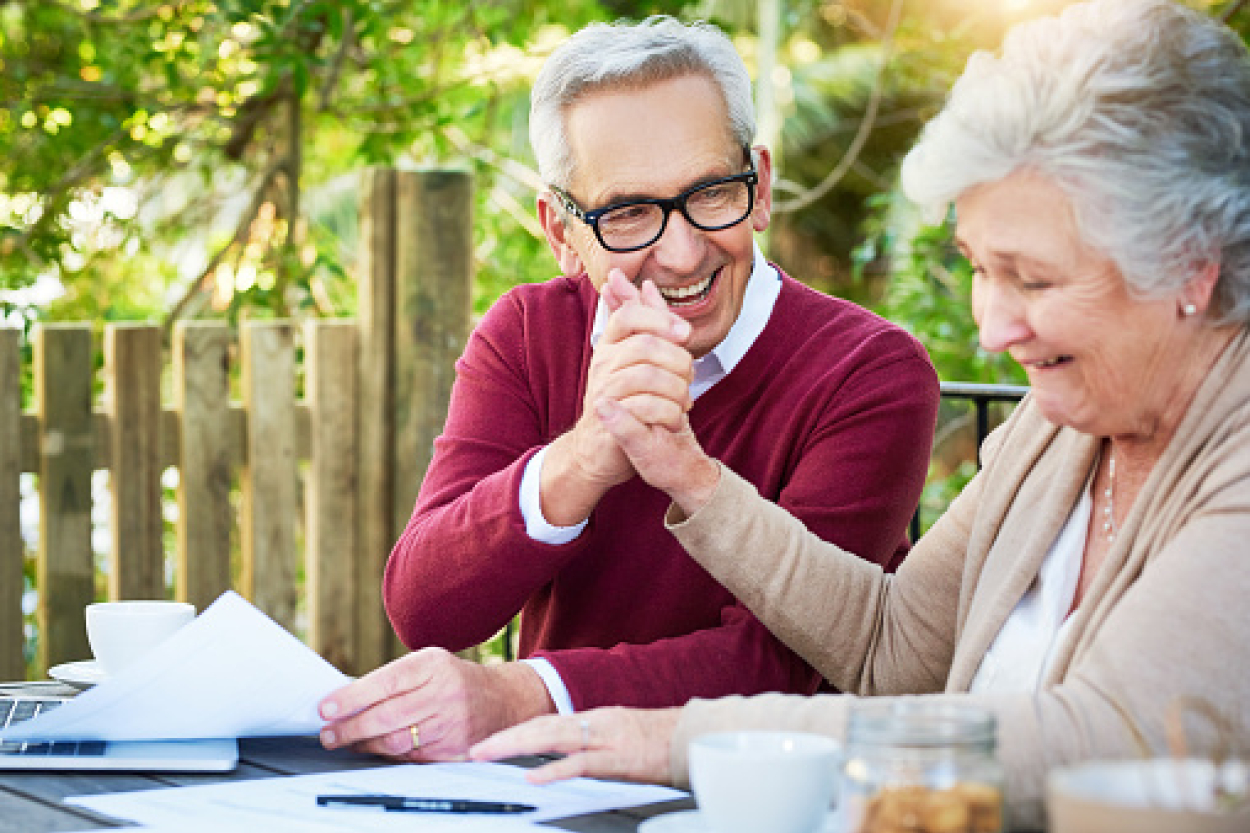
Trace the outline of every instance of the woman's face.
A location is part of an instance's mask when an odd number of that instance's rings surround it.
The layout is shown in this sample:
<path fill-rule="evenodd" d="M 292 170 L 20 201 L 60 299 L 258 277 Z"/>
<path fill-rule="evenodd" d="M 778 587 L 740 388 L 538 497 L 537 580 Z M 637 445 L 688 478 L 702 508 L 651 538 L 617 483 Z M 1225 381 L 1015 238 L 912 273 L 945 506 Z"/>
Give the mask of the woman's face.
<path fill-rule="evenodd" d="M 1038 174 L 1021 170 L 1003 179 L 971 188 L 957 200 L 957 243 L 974 267 L 972 306 L 984 349 L 1007 352 L 1026 369 L 1036 402 L 1049 421 L 1095 435 L 1153 435 L 1166 413 L 1186 341 L 1194 328 L 1182 326 L 1176 298 L 1147 300 L 1132 298 L 1120 271 L 1110 259 L 1089 247 L 1079 233 L 1069 199 L 1059 187 Z"/>

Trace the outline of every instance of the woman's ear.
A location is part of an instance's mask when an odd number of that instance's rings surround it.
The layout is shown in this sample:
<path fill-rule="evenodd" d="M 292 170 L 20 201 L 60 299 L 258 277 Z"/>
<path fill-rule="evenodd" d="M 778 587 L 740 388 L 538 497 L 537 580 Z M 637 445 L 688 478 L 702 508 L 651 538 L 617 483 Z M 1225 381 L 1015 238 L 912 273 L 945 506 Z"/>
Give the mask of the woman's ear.
<path fill-rule="evenodd" d="M 1220 274 L 1220 262 L 1212 260 L 1196 267 L 1192 276 L 1178 297 L 1178 308 L 1182 316 L 1189 316 L 1199 313 L 1206 313 L 1210 305 Z"/>
<path fill-rule="evenodd" d="M 569 227 L 565 220 L 562 209 L 557 205 L 554 196 L 549 192 L 545 191 L 539 194 L 537 204 L 537 214 L 548 244 L 563 275 L 576 276 L 585 271 L 581 257 L 573 243 Z"/>

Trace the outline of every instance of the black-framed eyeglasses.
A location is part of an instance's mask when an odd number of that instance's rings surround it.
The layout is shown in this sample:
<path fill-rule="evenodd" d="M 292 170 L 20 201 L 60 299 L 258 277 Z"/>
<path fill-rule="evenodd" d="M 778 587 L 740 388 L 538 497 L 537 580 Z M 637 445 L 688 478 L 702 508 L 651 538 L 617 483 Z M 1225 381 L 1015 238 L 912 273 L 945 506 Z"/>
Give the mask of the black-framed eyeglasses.
<path fill-rule="evenodd" d="M 699 184 L 669 199 L 655 198 L 622 202 L 589 211 L 582 210 L 566 192 L 553 186 L 551 190 L 568 212 L 591 228 L 599 242 L 606 250 L 619 253 L 636 251 L 651 245 L 664 234 L 671 211 L 678 210 L 693 227 L 706 231 L 716 231 L 731 227 L 743 221 L 753 209 L 758 173 L 753 167 L 748 171 Z"/>

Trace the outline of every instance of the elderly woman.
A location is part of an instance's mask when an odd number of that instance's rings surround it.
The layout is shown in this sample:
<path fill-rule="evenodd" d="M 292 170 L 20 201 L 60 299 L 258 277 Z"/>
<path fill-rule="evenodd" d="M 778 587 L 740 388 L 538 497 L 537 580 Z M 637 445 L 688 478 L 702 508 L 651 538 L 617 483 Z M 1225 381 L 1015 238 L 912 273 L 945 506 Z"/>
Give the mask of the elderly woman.
<path fill-rule="evenodd" d="M 536 720 L 494 736 L 471 750 L 479 760 L 541 750 L 571 753 L 534 774 L 538 780 L 584 774 L 685 783 L 687 741 L 710 730 L 749 727 L 802 729 L 840 736 L 857 697 L 913 696 L 979 706 L 995 714 L 1013 825 L 1037 824 L 1045 771 L 1083 759 L 1165 752 L 1168 708 L 1182 698 L 1199 698 L 1234 720 L 1237 744 L 1246 747 L 1250 684 L 1244 661 L 1250 648 L 1250 561 L 1250 337 L 1250 60 L 1239 38 L 1212 20 L 1167 0 L 1097 0 L 1011 31 L 999 56 L 977 54 L 902 167 L 908 196 L 939 214 L 954 203 L 957 243 L 975 269 L 972 305 L 985 349 L 1007 352 L 1027 370 L 1033 392 L 982 447 L 983 468 L 893 576 L 822 541 L 679 433 L 638 422 L 626 405 L 603 401 L 597 407 L 642 476 L 672 497 L 668 526 L 687 551 L 790 646 L 848 695 L 731 697 L 660 711 L 606 710 Z M 1198 750 L 1213 740 L 1212 730 L 1193 723 L 1186 738 Z"/>

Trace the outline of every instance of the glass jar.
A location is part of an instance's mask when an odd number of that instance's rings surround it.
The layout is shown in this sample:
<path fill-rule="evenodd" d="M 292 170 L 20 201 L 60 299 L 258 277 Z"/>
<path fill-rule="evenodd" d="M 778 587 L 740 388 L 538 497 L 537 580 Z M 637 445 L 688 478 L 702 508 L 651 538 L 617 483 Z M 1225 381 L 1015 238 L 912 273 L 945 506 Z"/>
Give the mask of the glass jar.
<path fill-rule="evenodd" d="M 918 700 L 858 701 L 852 708 L 848 725 L 845 763 L 842 771 L 839 811 L 845 833 L 1000 833 L 1004 828 L 1004 775 L 995 755 L 995 717 L 978 708 Z"/>

